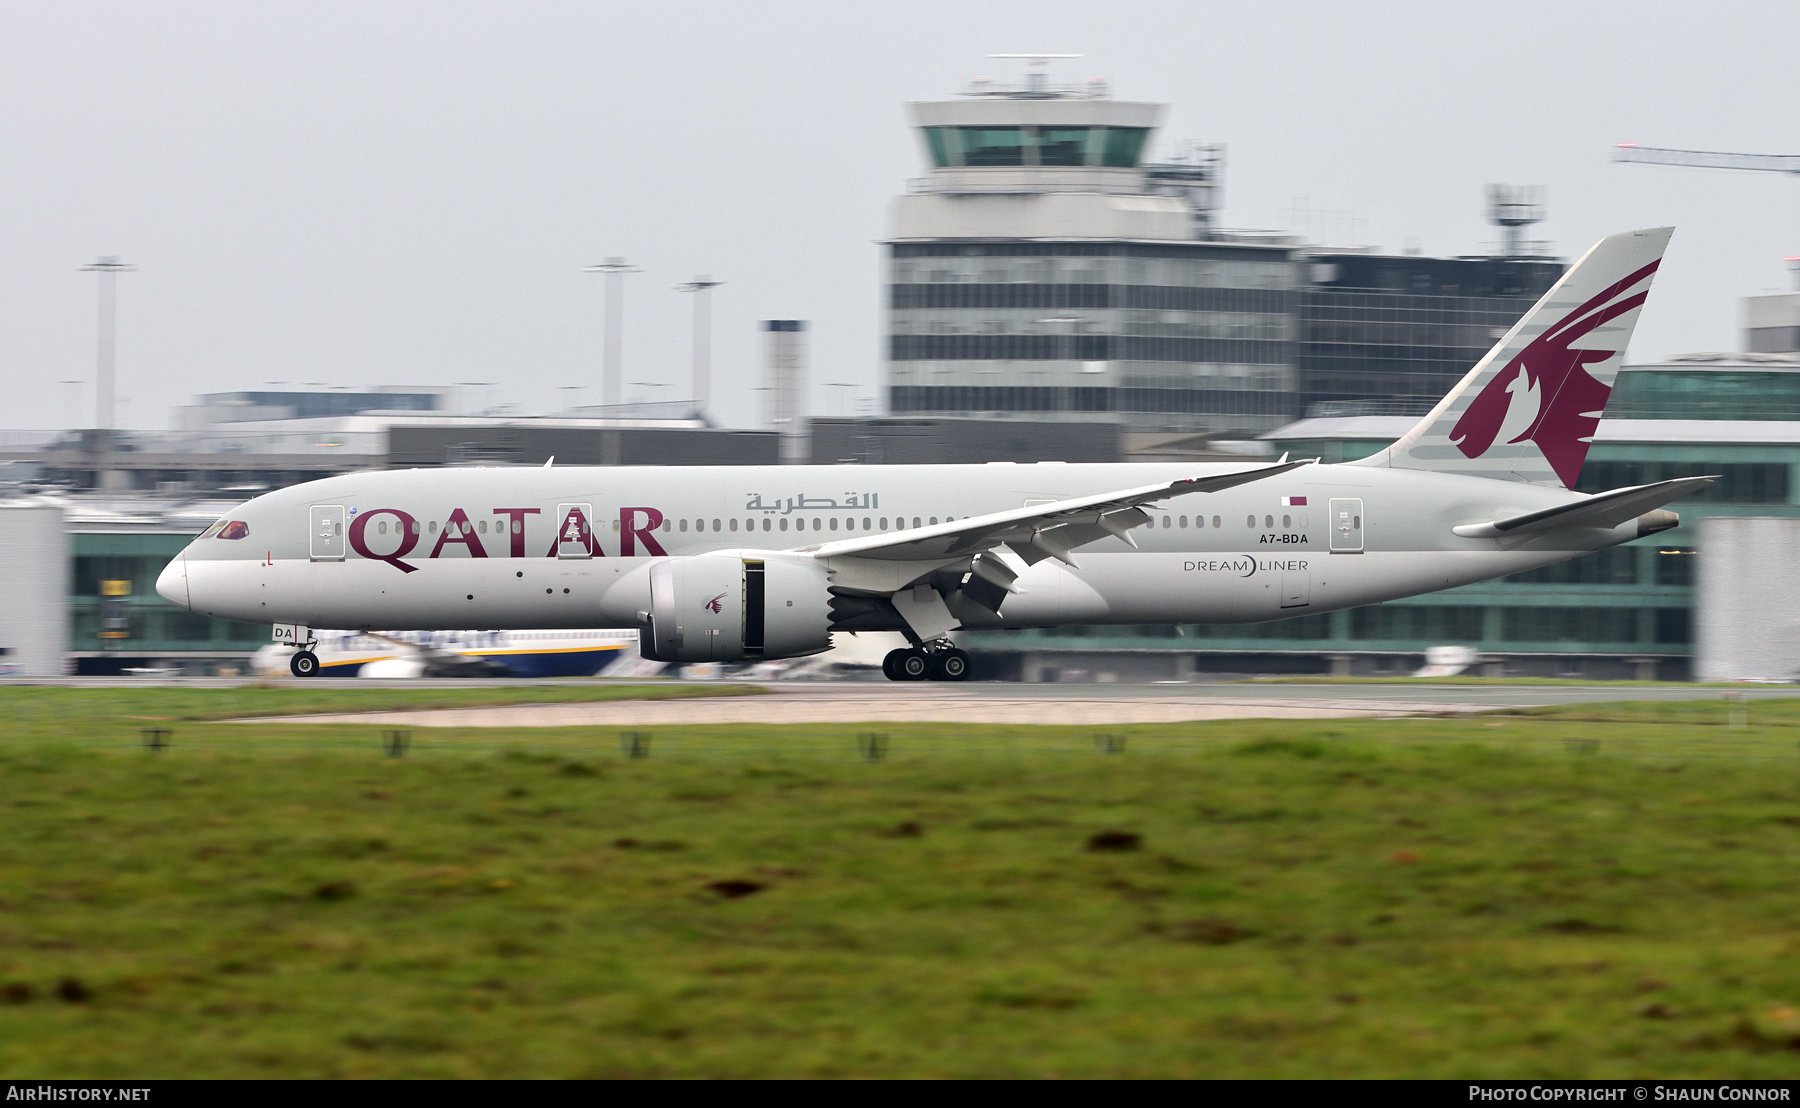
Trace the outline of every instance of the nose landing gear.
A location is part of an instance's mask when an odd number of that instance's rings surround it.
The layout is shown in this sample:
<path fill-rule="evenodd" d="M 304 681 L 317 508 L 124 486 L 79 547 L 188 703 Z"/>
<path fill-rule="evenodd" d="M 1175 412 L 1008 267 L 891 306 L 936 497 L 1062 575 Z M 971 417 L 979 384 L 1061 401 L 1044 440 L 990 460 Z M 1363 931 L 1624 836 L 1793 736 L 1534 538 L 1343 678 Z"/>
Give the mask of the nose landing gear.
<path fill-rule="evenodd" d="M 935 680 L 940 681 L 967 681 L 970 668 L 970 657 L 965 651 L 940 641 L 911 648 L 896 649 L 888 654 L 883 661 L 883 673 L 889 680 L 902 681 Z"/>
<path fill-rule="evenodd" d="M 290 659 L 290 670 L 295 677 L 312 677 L 317 675 L 319 670 L 319 661 L 315 653 L 310 650 L 303 649 L 296 652 Z"/>

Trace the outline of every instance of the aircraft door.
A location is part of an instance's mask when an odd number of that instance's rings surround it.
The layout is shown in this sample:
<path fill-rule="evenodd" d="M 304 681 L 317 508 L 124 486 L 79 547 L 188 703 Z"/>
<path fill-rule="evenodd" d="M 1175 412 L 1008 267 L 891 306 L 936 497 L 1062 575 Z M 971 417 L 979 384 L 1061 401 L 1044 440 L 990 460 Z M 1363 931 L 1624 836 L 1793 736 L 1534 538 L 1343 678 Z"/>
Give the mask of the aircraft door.
<path fill-rule="evenodd" d="M 556 542 L 556 556 L 561 559 L 584 559 L 592 556 L 595 538 L 592 526 L 592 508 L 590 504 L 564 503 L 557 506 L 558 528 Z"/>
<path fill-rule="evenodd" d="M 1359 498 L 1334 498 L 1329 500 L 1330 549 L 1332 553 L 1360 553 L 1364 551 L 1364 531 L 1363 500 Z"/>
<path fill-rule="evenodd" d="M 345 508 L 341 505 L 312 505 L 309 512 L 310 557 L 311 561 L 343 561 L 345 556 Z"/>

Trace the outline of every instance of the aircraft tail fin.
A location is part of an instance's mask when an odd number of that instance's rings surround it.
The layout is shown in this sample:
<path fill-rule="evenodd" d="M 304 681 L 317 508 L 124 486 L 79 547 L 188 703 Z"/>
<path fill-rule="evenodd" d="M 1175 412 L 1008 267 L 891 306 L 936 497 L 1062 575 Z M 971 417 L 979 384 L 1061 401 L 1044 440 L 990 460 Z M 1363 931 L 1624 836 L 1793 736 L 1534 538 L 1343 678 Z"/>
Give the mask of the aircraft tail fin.
<path fill-rule="evenodd" d="M 1446 472 L 1573 488 L 1673 228 L 1652 228 L 1610 235 L 1591 248 L 1417 425 L 1385 451 L 1350 464 Z"/>

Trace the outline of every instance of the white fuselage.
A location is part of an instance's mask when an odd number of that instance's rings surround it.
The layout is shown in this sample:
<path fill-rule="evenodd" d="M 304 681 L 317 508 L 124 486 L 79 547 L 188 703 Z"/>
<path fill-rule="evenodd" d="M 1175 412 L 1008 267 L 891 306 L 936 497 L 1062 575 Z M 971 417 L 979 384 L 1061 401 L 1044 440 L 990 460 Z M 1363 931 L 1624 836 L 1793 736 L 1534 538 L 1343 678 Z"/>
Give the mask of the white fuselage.
<path fill-rule="evenodd" d="M 373 471 L 325 479 L 257 497 L 192 544 L 157 582 L 162 596 L 199 613 L 235 620 L 365 629 L 562 628 L 639 625 L 650 604 L 649 565 L 664 559 L 724 552 L 783 552 L 802 559 L 816 545 L 1245 466 L 1240 465 L 1003 463 L 984 465 L 738 467 L 589 467 Z M 1342 465 L 1314 465 L 1226 490 L 1169 497 L 1127 541 L 1109 538 L 1076 551 L 1077 568 L 1049 559 L 1027 568 L 997 614 L 977 608 L 957 609 L 965 627 L 1027 627 L 1077 624 L 1257 622 L 1355 606 L 1442 589 L 1534 568 L 1638 537 L 1634 526 L 1571 529 L 1515 539 L 1458 538 L 1451 527 L 1569 503 L 1579 496 L 1560 488 L 1440 473 Z"/>

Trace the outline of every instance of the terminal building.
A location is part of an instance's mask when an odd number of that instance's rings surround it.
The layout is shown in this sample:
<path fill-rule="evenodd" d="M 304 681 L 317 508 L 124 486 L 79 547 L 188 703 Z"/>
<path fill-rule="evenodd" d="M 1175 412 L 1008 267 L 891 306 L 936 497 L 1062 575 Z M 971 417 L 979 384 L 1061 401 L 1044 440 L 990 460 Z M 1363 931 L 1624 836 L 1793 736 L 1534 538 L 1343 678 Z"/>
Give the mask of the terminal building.
<path fill-rule="evenodd" d="M 894 416 L 992 416 L 1083 422 L 1106 418 L 1133 432 L 1263 434 L 1299 418 L 1311 402 L 1434 401 L 1561 275 L 1563 265 L 1517 237 L 1496 257 L 1436 259 L 1312 247 L 1285 233 L 1228 231 L 1218 227 L 1224 160 L 1222 147 L 1197 146 L 1184 161 L 1147 161 L 1165 105 L 1113 99 L 1105 82 L 1052 85 L 1039 58 L 1024 84 L 976 81 L 961 98 L 908 105 L 927 171 L 893 202 L 886 250 L 886 393 Z M 1521 205 L 1498 193 L 1490 200 L 1490 218 L 1514 220 Z"/>

